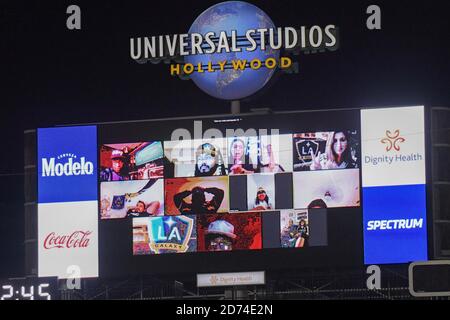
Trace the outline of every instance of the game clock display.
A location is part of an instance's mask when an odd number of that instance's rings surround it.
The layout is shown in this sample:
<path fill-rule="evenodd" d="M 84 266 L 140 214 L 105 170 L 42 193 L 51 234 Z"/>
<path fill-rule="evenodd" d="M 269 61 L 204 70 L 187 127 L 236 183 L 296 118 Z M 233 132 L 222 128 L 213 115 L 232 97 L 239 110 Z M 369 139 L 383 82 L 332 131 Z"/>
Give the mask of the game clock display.
<path fill-rule="evenodd" d="M 57 299 L 57 279 L 54 277 L 50 278 L 17 278 L 11 279 L 1 280 L 0 284 L 1 284 L 0 300 L 53 300 Z"/>

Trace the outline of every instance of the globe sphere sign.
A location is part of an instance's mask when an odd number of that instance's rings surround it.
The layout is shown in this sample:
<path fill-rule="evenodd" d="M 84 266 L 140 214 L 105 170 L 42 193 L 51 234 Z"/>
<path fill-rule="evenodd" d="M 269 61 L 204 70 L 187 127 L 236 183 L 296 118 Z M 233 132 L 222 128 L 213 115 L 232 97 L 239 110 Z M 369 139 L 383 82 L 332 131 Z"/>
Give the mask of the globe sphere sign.
<path fill-rule="evenodd" d="M 213 66 L 222 61 L 228 61 L 231 65 L 222 71 L 212 72 L 193 73 L 191 78 L 200 89 L 212 96 L 220 99 L 235 100 L 252 95 L 264 87 L 274 73 L 274 68 L 261 67 L 257 69 L 248 68 L 243 70 L 233 68 L 232 61 L 264 61 L 268 58 L 279 60 L 279 51 L 270 47 L 263 51 L 259 45 L 254 51 L 226 52 L 211 54 L 202 54 L 188 56 L 185 61 L 194 65 L 207 66 L 210 62 Z M 275 25 L 267 14 L 257 7 L 249 3 L 238 1 L 230 1 L 217 4 L 204 11 L 194 22 L 189 30 L 189 34 L 196 33 L 204 35 L 210 32 L 219 33 L 225 31 L 228 35 L 235 31 L 238 36 L 238 47 L 250 46 L 250 42 L 245 37 L 246 31 L 259 28 L 274 29 Z"/>
<path fill-rule="evenodd" d="M 170 64 L 170 75 L 185 79 L 190 79 L 204 92 L 218 99 L 231 100 L 237 100 L 249 97 L 261 90 L 278 70 L 285 71 L 293 66 L 293 57 L 301 52 L 312 53 L 337 50 L 338 46 L 338 29 L 333 23 L 323 27 L 318 25 L 296 27 L 276 27 L 274 23 L 266 13 L 255 5 L 241 1 L 228 1 L 213 5 L 201 13 L 193 22 L 187 33 L 181 34 L 138 37 L 130 37 L 130 57 L 141 64 L 150 61 L 154 63 L 164 62 Z"/>

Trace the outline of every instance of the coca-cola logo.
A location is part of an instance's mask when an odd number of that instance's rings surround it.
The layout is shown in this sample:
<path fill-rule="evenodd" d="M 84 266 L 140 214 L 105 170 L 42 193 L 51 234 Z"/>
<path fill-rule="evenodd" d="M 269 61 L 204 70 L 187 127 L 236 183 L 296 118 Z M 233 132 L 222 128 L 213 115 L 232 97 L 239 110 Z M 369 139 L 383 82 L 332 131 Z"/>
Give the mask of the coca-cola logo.
<path fill-rule="evenodd" d="M 63 248 L 85 248 L 89 246 L 90 239 L 89 238 L 93 231 L 75 231 L 69 235 L 57 235 L 54 231 L 47 235 L 44 241 L 44 249 Z"/>

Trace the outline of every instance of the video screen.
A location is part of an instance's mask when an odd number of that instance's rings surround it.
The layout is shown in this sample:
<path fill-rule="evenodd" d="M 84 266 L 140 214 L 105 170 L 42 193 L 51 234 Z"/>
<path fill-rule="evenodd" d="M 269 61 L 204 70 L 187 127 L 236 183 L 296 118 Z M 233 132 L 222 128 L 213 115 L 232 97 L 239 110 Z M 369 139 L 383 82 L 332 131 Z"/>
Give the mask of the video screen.
<path fill-rule="evenodd" d="M 229 203 L 228 196 L 229 192 L 227 176 L 220 176 L 216 177 L 207 177 L 179 178 L 165 179 L 165 215 L 194 214 L 204 214 L 223 213 L 229 211 Z"/>
<path fill-rule="evenodd" d="M 303 115 L 292 116 L 287 114 L 282 116 L 240 117 L 232 121 L 203 121 L 203 138 L 197 139 L 198 134 L 185 135 L 179 140 L 171 140 L 179 128 L 195 129 L 195 122 L 188 120 L 138 123 L 131 133 L 124 125 L 121 130 L 102 129 L 99 136 L 100 160 L 99 207 L 100 227 L 104 238 L 113 246 L 103 245 L 102 250 L 107 257 L 120 257 L 130 266 L 142 273 L 150 273 L 155 269 L 164 272 L 185 263 L 187 268 L 201 270 L 194 257 L 201 257 L 213 265 L 228 265 L 231 269 L 234 261 L 225 262 L 224 254 L 204 253 L 216 251 L 238 251 L 237 256 L 248 254 L 269 256 L 275 252 L 279 257 L 278 265 L 292 258 L 288 255 L 307 255 L 295 263 L 314 264 L 338 251 L 341 256 L 351 248 L 351 255 L 357 259 L 362 256 L 348 241 L 359 238 L 362 219 L 360 204 L 360 169 L 361 163 L 359 130 L 333 131 L 337 122 L 341 128 L 354 128 L 359 115 L 328 120 L 317 114 L 315 121 Z M 267 124 L 281 130 L 264 129 L 252 130 L 254 125 Z M 266 260 L 259 258 L 252 265 L 247 261 L 248 268 L 257 268 Z M 106 143 L 109 141 L 144 141 L 133 143 Z M 340 239 L 341 232 L 351 234 L 350 238 Z M 171 255 L 165 253 L 193 253 L 184 255 Z M 323 252 L 316 257 L 311 250 Z M 114 271 L 120 267 L 104 267 Z"/>
<path fill-rule="evenodd" d="M 357 207 L 360 207 L 360 194 L 359 169 L 349 169 L 345 170 L 333 170 L 293 172 L 294 200 L 294 208 L 298 209 L 315 208 Z"/>
<path fill-rule="evenodd" d="M 113 181 L 144 180 L 164 177 L 164 165 L 163 156 L 164 158 L 162 144 L 159 140 L 152 142 L 123 143 L 119 144 L 105 144 L 100 147 L 100 182 Z"/>
<path fill-rule="evenodd" d="M 164 144 L 164 153 L 169 163 L 166 169 L 165 175 L 167 178 L 180 177 L 197 177 L 231 175 L 259 173 L 269 173 L 292 172 L 292 136 L 288 134 L 283 135 L 239 136 L 224 138 L 219 138 L 173 141 L 166 141 Z"/>
<path fill-rule="evenodd" d="M 222 251 L 245 250 L 256 250 L 262 248 L 262 241 L 261 226 L 262 224 L 261 213 L 254 212 L 250 213 L 228 214 L 202 215 L 197 216 L 198 236 L 198 251 Z"/>
<path fill-rule="evenodd" d="M 275 210 L 275 175 L 271 174 L 253 174 L 247 176 L 247 192 L 248 210 L 250 211 Z"/>
<path fill-rule="evenodd" d="M 99 274 L 103 277 L 167 273 L 193 272 L 202 273 L 243 270 L 282 269 L 286 268 L 360 265 L 368 261 L 388 262 L 409 261 L 412 254 L 407 250 L 380 251 L 380 238 L 388 246 L 411 249 L 411 243 L 418 243 L 413 254 L 427 257 L 425 183 L 423 135 L 411 134 L 423 131 L 423 108 L 408 108 L 404 118 L 404 108 L 368 109 L 364 112 L 350 109 L 333 111 L 287 112 L 269 114 L 214 116 L 100 124 L 87 130 L 88 135 L 81 145 L 79 135 L 70 135 L 53 128 L 47 132 L 52 141 L 51 148 L 43 148 L 43 130 L 38 140 L 40 169 L 39 190 L 40 212 L 55 200 L 89 202 L 91 217 L 83 230 L 98 230 Z M 415 231 L 400 229 L 388 233 L 382 228 L 371 228 L 400 212 L 415 220 Z M 417 194 L 414 208 L 406 212 L 400 205 L 410 204 L 410 194 Z M 73 219 L 68 224 L 81 222 L 80 210 L 73 210 Z M 403 200 L 384 201 L 393 195 L 405 196 Z M 68 146 L 69 137 L 79 137 Z M 380 211 L 380 203 L 390 204 Z M 48 231 L 53 222 L 47 218 Z M 383 158 L 391 161 L 368 161 Z M 403 119 L 401 126 L 396 124 L 398 119 Z M 407 183 L 414 180 L 418 185 Z M 211 251 L 230 252 L 222 254 Z M 77 188 L 80 183 L 86 188 Z"/>
<path fill-rule="evenodd" d="M 269 173 L 292 172 L 292 136 L 287 134 L 282 135 L 271 135 L 232 137 L 228 138 L 228 171 L 229 175 L 260 173 Z"/>
<path fill-rule="evenodd" d="M 122 181 L 110 182 L 102 182 L 100 185 L 100 215 L 101 219 L 111 219 L 135 217 L 156 216 L 164 215 L 164 179 L 152 179 L 150 180 Z"/>
<path fill-rule="evenodd" d="M 166 173 L 166 177 L 170 178 L 177 177 L 197 177 L 218 176 L 227 175 L 226 150 L 226 138 L 218 138 L 216 139 L 200 139 L 194 140 L 166 141 L 164 144 L 164 152 L 169 162 L 170 169 Z"/>
<path fill-rule="evenodd" d="M 349 169 L 358 168 L 358 160 L 359 140 L 357 131 L 344 130 L 344 131 L 315 132 L 311 133 L 299 133 L 293 134 L 293 167 L 294 171 L 306 171 L 336 169 Z"/>
<path fill-rule="evenodd" d="M 308 242 L 310 234 L 309 231 L 308 214 L 308 210 L 281 210 L 280 213 L 280 228 L 281 226 L 280 235 L 281 248 L 303 248 L 308 246 Z"/>
<path fill-rule="evenodd" d="M 178 253 L 194 252 L 197 248 L 196 216 L 179 216 L 148 217 L 136 218 L 133 219 L 133 255 L 148 255 L 155 254 Z"/>

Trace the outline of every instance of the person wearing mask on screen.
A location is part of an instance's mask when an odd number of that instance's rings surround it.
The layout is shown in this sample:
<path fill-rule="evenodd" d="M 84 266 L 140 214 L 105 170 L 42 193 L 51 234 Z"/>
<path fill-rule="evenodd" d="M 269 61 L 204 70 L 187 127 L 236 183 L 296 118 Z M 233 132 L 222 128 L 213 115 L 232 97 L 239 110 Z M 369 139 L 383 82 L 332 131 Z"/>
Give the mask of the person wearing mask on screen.
<path fill-rule="evenodd" d="M 254 173 L 255 171 L 253 167 L 248 163 L 246 155 L 246 149 L 245 144 L 243 140 L 239 138 L 234 138 L 230 145 L 229 171 L 230 175 L 247 174 Z"/>
<path fill-rule="evenodd" d="M 218 188 L 213 187 L 205 188 L 198 186 L 190 190 L 183 191 L 179 193 L 174 196 L 174 204 L 178 209 L 181 214 L 201 214 L 216 213 L 220 207 L 222 202 L 224 198 L 224 191 Z M 205 193 L 213 195 L 212 199 L 208 201 L 206 200 Z M 191 195 L 191 201 L 190 203 L 184 200 Z"/>
<path fill-rule="evenodd" d="M 129 180 L 128 173 L 128 168 L 127 158 L 123 151 L 119 150 L 113 150 L 111 154 L 111 168 L 107 168 L 101 171 L 100 176 L 100 181 L 120 181 Z"/>
<path fill-rule="evenodd" d="M 271 204 L 268 196 L 264 188 L 263 187 L 259 187 L 257 191 L 257 193 L 254 205 L 252 209 L 253 210 L 266 210 L 273 209 L 273 205 Z"/>
<path fill-rule="evenodd" d="M 234 231 L 234 226 L 227 221 L 223 220 L 217 220 L 210 223 L 207 230 L 205 232 L 205 247 L 207 251 L 231 251 L 233 248 L 233 242 L 237 237 Z"/>
<path fill-rule="evenodd" d="M 349 132 L 338 131 L 331 133 L 327 140 L 327 143 L 325 149 L 325 153 L 323 154 L 319 151 L 316 156 L 311 150 L 311 155 L 312 159 L 310 167 L 310 170 L 335 169 L 354 168 L 358 167 L 355 155 L 355 151 L 350 147 L 349 140 Z"/>
<path fill-rule="evenodd" d="M 226 175 L 226 171 L 222 156 L 219 150 L 210 143 L 204 143 L 197 148 L 196 155 L 196 163 L 194 176 L 198 177 L 207 176 L 211 176 Z"/>

